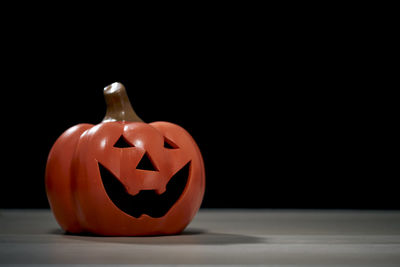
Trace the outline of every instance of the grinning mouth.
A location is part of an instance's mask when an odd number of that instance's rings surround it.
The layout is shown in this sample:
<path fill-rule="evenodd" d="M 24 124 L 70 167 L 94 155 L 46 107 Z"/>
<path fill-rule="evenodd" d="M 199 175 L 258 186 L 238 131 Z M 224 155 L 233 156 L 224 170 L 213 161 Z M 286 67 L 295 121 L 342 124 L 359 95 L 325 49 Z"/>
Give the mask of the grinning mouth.
<path fill-rule="evenodd" d="M 186 186 L 190 169 L 191 161 L 190 161 L 182 167 L 176 174 L 171 177 L 166 187 L 166 191 L 160 195 L 154 190 L 141 190 L 138 194 L 134 195 L 129 194 L 123 184 L 105 167 L 99 162 L 98 164 L 103 184 L 106 192 L 111 201 L 122 211 L 138 219 L 141 215 L 146 214 L 155 218 L 163 217 L 171 208 L 176 202 L 182 194 Z"/>

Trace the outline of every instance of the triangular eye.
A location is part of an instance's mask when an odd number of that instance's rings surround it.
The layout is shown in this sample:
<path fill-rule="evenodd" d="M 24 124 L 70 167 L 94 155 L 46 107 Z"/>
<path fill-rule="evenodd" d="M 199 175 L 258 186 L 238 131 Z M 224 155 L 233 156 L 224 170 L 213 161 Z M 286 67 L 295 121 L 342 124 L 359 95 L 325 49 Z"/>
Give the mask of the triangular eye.
<path fill-rule="evenodd" d="M 142 158 L 136 167 L 136 169 L 146 170 L 151 171 L 158 171 L 158 170 L 154 165 L 151 160 L 149 156 L 146 151 Z"/>
<path fill-rule="evenodd" d="M 164 137 L 164 148 L 171 149 L 175 149 L 179 148 L 175 143 L 168 139 Z"/>
<path fill-rule="evenodd" d="M 123 136 L 122 134 L 119 139 L 118 139 L 114 145 L 114 147 L 121 148 L 125 148 L 134 147 L 134 145 L 131 145 Z"/>

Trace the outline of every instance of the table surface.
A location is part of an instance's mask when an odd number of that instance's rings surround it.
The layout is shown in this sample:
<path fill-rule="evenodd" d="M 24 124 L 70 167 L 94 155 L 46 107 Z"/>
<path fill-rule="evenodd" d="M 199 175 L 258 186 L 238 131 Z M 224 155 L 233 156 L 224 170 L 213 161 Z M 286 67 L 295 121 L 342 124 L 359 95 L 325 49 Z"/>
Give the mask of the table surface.
<path fill-rule="evenodd" d="M 396 211 L 280 210 L 201 210 L 182 235 L 151 237 L 102 237 L 67 235 L 62 232 L 49 210 L 0 210 L 0 264 L 60 264 L 61 266 L 95 264 L 117 265 L 132 264 L 160 264 L 177 265 L 181 264 L 208 265 L 222 264 L 292 266 L 307 266 L 311 265 L 326 266 L 400 266 L 400 212 Z"/>

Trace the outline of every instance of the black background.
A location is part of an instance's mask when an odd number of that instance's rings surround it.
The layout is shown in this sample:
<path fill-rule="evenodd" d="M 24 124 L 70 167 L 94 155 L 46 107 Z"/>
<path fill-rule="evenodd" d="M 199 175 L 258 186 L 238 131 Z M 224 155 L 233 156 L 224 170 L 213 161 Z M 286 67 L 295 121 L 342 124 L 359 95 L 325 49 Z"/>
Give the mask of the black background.
<path fill-rule="evenodd" d="M 136 112 L 146 122 L 164 120 L 179 124 L 189 131 L 197 142 L 202 152 L 206 168 L 206 192 L 202 206 L 208 208 L 321 208 L 398 209 L 397 190 L 394 179 L 398 177 L 394 131 L 396 123 L 392 96 L 386 91 L 380 58 L 384 51 L 367 42 L 368 37 L 350 28 L 327 25 L 316 27 L 317 23 L 283 25 L 281 20 L 280 26 L 228 24 L 208 25 L 205 29 L 198 25 L 177 29 L 160 25 L 145 33 L 137 26 L 120 33 L 104 33 L 95 38 L 90 27 L 78 34 L 66 26 L 41 31 L 43 24 L 25 24 L 17 30 L 10 30 L 7 35 L 2 64 L 2 114 L 3 166 L 0 208 L 48 208 L 44 185 L 44 172 L 48 152 L 59 135 L 69 127 L 82 122 L 98 124 L 104 116 L 105 108 L 102 92 L 104 87 L 116 81 L 124 84 Z"/>

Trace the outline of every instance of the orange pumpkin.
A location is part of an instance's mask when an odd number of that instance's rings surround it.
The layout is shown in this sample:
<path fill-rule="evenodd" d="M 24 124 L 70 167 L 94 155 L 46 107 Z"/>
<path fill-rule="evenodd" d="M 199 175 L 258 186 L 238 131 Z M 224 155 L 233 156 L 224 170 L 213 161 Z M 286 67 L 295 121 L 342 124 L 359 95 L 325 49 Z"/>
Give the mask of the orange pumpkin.
<path fill-rule="evenodd" d="M 104 89 L 107 105 L 107 113 L 102 123 L 96 125 L 80 124 L 69 129 L 58 138 L 50 152 L 46 168 L 46 190 L 51 208 L 60 226 L 66 231 L 72 233 L 91 233 L 100 235 L 129 236 L 176 234 L 182 231 L 191 221 L 200 207 L 205 189 L 205 176 L 203 160 L 197 145 L 188 132 L 178 125 L 166 122 L 143 123 L 132 109 L 123 86 L 117 82 Z"/>

